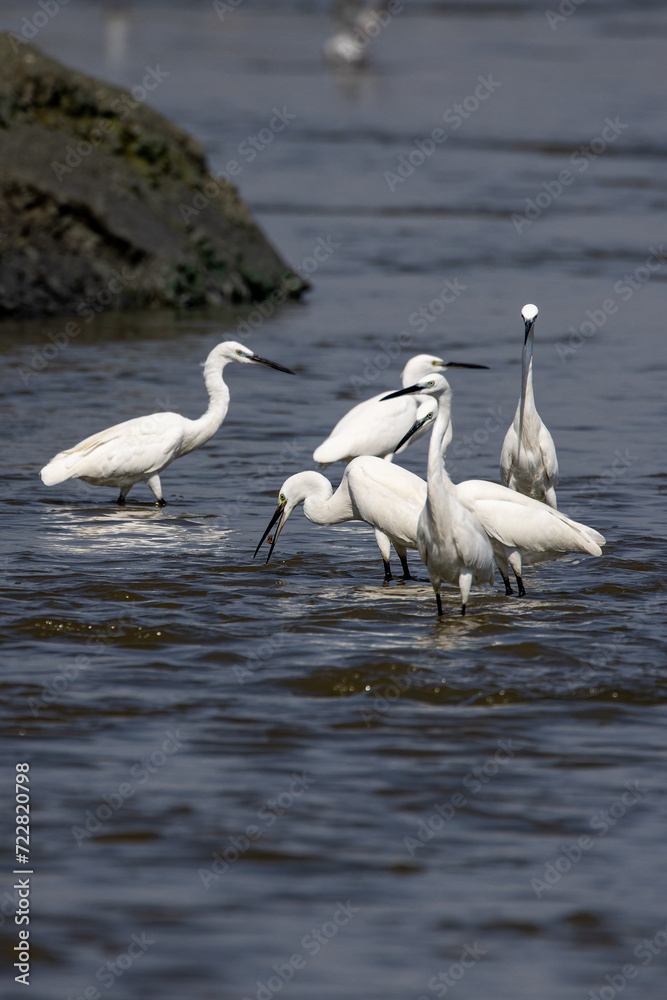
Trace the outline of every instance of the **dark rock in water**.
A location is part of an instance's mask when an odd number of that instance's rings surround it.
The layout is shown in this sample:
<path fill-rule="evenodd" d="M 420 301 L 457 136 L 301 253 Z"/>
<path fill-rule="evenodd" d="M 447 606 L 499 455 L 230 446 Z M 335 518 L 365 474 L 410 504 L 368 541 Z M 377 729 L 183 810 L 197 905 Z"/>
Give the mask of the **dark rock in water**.
<path fill-rule="evenodd" d="M 61 65 L 10 33 L 0 33 L 0 316 L 36 316 L 72 312 L 86 319 L 105 308 L 185 307 L 260 300 L 272 293 L 275 301 L 298 296 L 308 284 L 287 267 L 259 229 L 234 186 L 209 174 L 202 147 L 187 133 L 126 92 Z"/>

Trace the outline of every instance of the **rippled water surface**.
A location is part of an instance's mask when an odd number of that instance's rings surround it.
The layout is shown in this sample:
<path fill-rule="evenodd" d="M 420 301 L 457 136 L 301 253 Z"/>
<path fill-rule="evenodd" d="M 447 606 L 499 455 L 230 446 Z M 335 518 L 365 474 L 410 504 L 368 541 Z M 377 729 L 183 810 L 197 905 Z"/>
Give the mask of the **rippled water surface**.
<path fill-rule="evenodd" d="M 0 327 L 4 485 L 2 500 L 4 885 L 1 932 L 4 996 L 224 1000 L 248 998 L 531 1000 L 663 998 L 667 952 L 665 821 L 665 279 L 665 10 L 661 4 L 583 4 L 552 30 L 539 3 L 408 4 L 370 45 L 368 67 L 335 73 L 319 55 L 332 23 L 324 5 L 259 5 L 248 0 L 220 21 L 210 5 L 127 4 L 127 9 L 72 3 L 51 19 L 34 41 L 64 61 L 132 87 L 156 64 L 169 74 L 150 101 L 200 138 L 217 173 L 236 157 L 240 190 L 287 260 L 312 272 L 314 249 L 324 246 L 305 302 L 283 307 L 248 334 L 241 315 L 106 315 L 57 353 L 49 347 L 60 320 Z M 527 599 L 505 598 L 502 586 L 474 593 L 464 620 L 449 588 L 440 622 L 427 583 L 383 583 L 372 530 L 357 524 L 318 529 L 295 511 L 268 566 L 252 556 L 285 477 L 312 466 L 312 449 L 353 402 L 397 384 L 404 360 L 421 350 L 488 365 L 490 372 L 453 372 L 454 438 L 448 462 L 454 478 L 497 478 L 498 453 L 519 394 L 522 308 L 536 301 L 535 389 L 538 406 L 557 443 L 561 470 L 559 505 L 606 534 L 600 559 L 572 557 L 526 570 Z M 297 378 L 250 366 L 227 368 L 232 405 L 222 429 L 206 447 L 170 467 L 161 478 L 170 505 L 159 511 L 142 485 L 119 510 L 110 491 L 73 483 L 44 488 L 37 471 L 56 451 L 111 423 L 163 408 L 198 416 L 206 404 L 200 364 L 216 341 L 232 337 L 298 372 Z M 13 982 L 13 775 L 20 761 L 30 762 L 32 806 L 31 992 Z M 296 116 L 252 161 L 238 147 L 266 126 L 276 107 Z M 447 136 L 405 179 L 387 179 L 440 126 Z M 475 93 L 481 76 L 494 90 L 457 126 L 442 115 Z M 29 5 L 5 4 L 2 24 L 18 31 Z M 404 465 L 424 473 L 424 441 L 407 452 Z"/>

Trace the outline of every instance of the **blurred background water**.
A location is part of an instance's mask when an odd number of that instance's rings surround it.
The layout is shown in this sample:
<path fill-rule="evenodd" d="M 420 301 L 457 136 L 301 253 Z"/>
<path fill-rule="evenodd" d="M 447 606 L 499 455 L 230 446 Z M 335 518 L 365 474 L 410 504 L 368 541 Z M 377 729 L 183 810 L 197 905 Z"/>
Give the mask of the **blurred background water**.
<path fill-rule="evenodd" d="M 237 161 L 239 189 L 273 243 L 313 281 L 309 296 L 259 321 L 257 314 L 103 314 L 63 350 L 49 349 L 64 320 L 0 325 L 4 470 L 1 516 L 3 605 L 2 748 L 4 883 L 2 905 L 3 997 L 25 995 L 14 981 L 13 782 L 16 762 L 29 761 L 32 799 L 32 998 L 320 998 L 552 1000 L 664 997 L 667 913 L 665 901 L 665 341 L 665 92 L 667 16 L 663 3 L 471 3 L 405 2 L 367 46 L 364 66 L 339 70 L 322 59 L 322 44 L 337 30 L 327 3 L 83 3 L 72 0 L 37 30 L 33 42 L 72 66 L 137 89 L 151 67 L 163 75 L 148 101 L 202 141 L 215 174 Z M 312 466 L 312 450 L 353 402 L 397 385 L 404 361 L 421 351 L 491 366 L 489 372 L 452 372 L 454 437 L 448 464 L 454 478 L 496 478 L 501 443 L 519 397 L 522 307 L 536 301 L 535 393 L 560 458 L 559 505 L 608 537 L 602 559 L 569 558 L 527 571 L 527 599 L 505 598 L 502 587 L 474 594 L 465 620 L 450 589 L 440 623 L 428 584 L 383 585 L 372 531 L 360 524 L 318 529 L 295 512 L 268 566 L 251 558 L 285 477 Z M 125 510 L 114 507 L 112 492 L 75 483 L 43 488 L 37 471 L 56 451 L 113 422 L 162 408 L 198 416 L 206 404 L 200 364 L 216 341 L 232 337 L 298 372 L 298 379 L 261 369 L 227 369 L 232 401 L 223 429 L 207 446 L 164 472 L 167 508 L 156 511 L 147 488 L 135 487 Z M 0 23 L 18 33 L 39 5 L 4 3 Z M 424 441 L 405 454 L 403 465 L 424 472 Z M 284 130 L 266 133 L 277 108 L 287 121 Z"/>

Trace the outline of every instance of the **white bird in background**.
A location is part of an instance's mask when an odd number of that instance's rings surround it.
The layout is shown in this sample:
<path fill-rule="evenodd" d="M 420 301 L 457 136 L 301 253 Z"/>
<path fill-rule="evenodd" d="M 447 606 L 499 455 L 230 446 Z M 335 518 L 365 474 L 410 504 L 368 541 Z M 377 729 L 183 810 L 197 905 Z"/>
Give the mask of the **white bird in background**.
<path fill-rule="evenodd" d="M 192 420 L 173 412 L 160 412 L 122 422 L 85 439 L 75 446 L 56 455 L 39 473 L 47 487 L 76 477 L 94 485 L 120 488 L 118 504 L 123 505 L 130 488 L 139 481 L 145 481 L 156 497 L 158 507 L 167 504 L 163 498 L 159 475 L 172 461 L 204 445 L 219 429 L 228 411 L 230 395 L 223 378 L 224 367 L 231 362 L 260 364 L 291 374 L 291 370 L 260 357 L 235 340 L 219 343 L 209 354 L 204 365 L 204 378 L 209 397 L 209 409 L 198 419 Z"/>
<path fill-rule="evenodd" d="M 371 38 L 379 33 L 383 25 L 381 13 L 385 5 L 384 2 L 372 2 L 360 5 L 336 4 L 334 13 L 342 23 L 341 29 L 324 42 L 322 51 L 327 61 L 334 67 L 353 67 L 362 65 L 366 59 L 366 48 Z"/>
<path fill-rule="evenodd" d="M 461 614 L 465 615 L 468 598 L 472 584 L 492 584 L 494 573 L 494 554 L 487 535 L 477 518 L 459 502 L 449 489 L 444 467 L 444 454 L 451 437 L 451 389 L 444 376 L 434 374 L 432 378 L 402 389 L 386 397 L 390 399 L 407 394 L 427 392 L 438 400 L 438 409 L 429 446 L 427 473 L 427 499 L 418 521 L 417 540 L 420 555 L 427 568 L 436 598 L 438 616 L 443 614 L 440 591 L 442 581 L 459 586 L 462 601 Z"/>
<path fill-rule="evenodd" d="M 312 522 L 319 525 L 331 525 L 354 520 L 365 522 L 380 531 L 387 544 L 381 549 L 385 570 L 385 579 L 391 576 L 389 569 L 389 545 L 394 544 L 407 577 L 406 548 L 417 548 L 417 523 L 426 498 L 426 482 L 410 472 L 374 456 L 362 456 L 354 459 L 347 465 L 341 482 L 335 493 L 329 480 L 319 472 L 305 471 L 289 477 L 281 487 L 278 506 L 255 551 L 255 556 L 275 524 L 279 520 L 267 558 L 268 563 L 279 536 L 288 518 L 298 504 L 303 503 L 305 516 Z"/>
<path fill-rule="evenodd" d="M 504 582 L 506 595 L 512 594 L 508 573 L 510 565 L 516 577 L 520 597 L 526 595 L 522 578 L 522 565 L 554 559 L 569 553 L 578 552 L 599 556 L 606 538 L 594 529 L 572 520 L 561 512 L 541 502 L 501 485 L 481 480 L 470 480 L 454 485 L 446 472 L 443 455 L 444 482 L 448 492 L 476 517 L 488 536 L 493 548 L 495 560 Z M 418 391 L 426 393 L 446 392 L 446 380 L 437 374 L 433 379 L 434 387 L 426 389 L 415 387 Z M 442 441 L 445 450 L 452 436 L 451 423 Z"/>
<path fill-rule="evenodd" d="M 539 310 L 532 304 L 526 304 L 521 311 L 525 330 L 522 357 L 522 370 L 521 393 L 513 423 L 507 431 L 501 452 L 500 469 L 501 480 L 504 485 L 525 495 L 544 502 L 553 508 L 557 507 L 555 488 L 558 478 L 558 464 L 555 446 L 551 435 L 539 416 L 534 403 L 532 374 L 534 327 Z"/>
<path fill-rule="evenodd" d="M 433 399 L 427 396 L 410 396 L 387 403 L 382 402 L 387 393 L 381 393 L 358 404 L 348 411 L 335 426 L 326 440 L 317 447 L 313 454 L 314 460 L 323 466 L 339 461 L 349 461 L 358 456 L 367 455 L 378 456 L 391 462 L 395 453 L 399 451 L 396 444 L 421 418 L 436 411 L 437 405 Z M 488 366 L 453 362 L 446 363 L 439 357 L 421 353 L 408 360 L 401 375 L 401 383 L 405 388 L 434 371 L 455 368 L 487 369 Z M 389 551 L 389 541 L 376 529 L 376 540 L 385 564 L 385 583 L 393 578 L 385 553 Z M 406 561 L 401 560 L 405 578 L 411 579 Z M 423 431 L 418 431 L 412 436 L 415 441 L 427 432 L 425 426 Z"/>

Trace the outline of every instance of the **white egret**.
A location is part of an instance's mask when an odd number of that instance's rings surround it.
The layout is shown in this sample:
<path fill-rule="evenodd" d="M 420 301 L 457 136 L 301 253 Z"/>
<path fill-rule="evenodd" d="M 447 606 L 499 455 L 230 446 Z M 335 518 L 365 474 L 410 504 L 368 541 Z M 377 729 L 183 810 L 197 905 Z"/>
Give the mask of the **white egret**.
<path fill-rule="evenodd" d="M 352 11 L 344 8 L 340 13 L 342 22 L 345 22 L 338 32 L 325 41 L 322 51 L 327 61 L 335 67 L 346 67 L 359 66 L 365 62 L 367 45 L 371 38 L 378 34 L 384 23 L 380 15 L 383 3 L 372 2 L 363 5 L 358 11 Z"/>
<path fill-rule="evenodd" d="M 56 455 L 39 473 L 47 487 L 76 477 L 94 485 L 120 488 L 118 504 L 123 505 L 130 488 L 139 481 L 145 482 L 155 495 L 158 507 L 167 504 L 163 498 L 159 475 L 172 461 L 204 445 L 219 429 L 228 411 L 230 395 L 223 378 L 224 367 L 231 362 L 260 364 L 291 374 L 291 370 L 261 357 L 236 341 L 227 341 L 219 344 L 210 352 L 204 364 L 203 374 L 209 397 L 209 407 L 199 419 L 193 420 L 173 412 L 160 412 L 128 420 L 88 437 L 75 446 Z"/>
<path fill-rule="evenodd" d="M 524 322 L 524 345 L 522 355 L 522 370 L 521 393 L 513 423 L 507 431 L 501 452 L 500 469 L 501 480 L 504 485 L 525 495 L 544 502 L 553 508 L 557 507 L 555 487 L 558 480 L 558 464 L 555 446 L 551 434 L 543 423 L 536 409 L 533 394 L 533 349 L 534 327 L 538 312 L 536 305 L 528 304 L 523 307 L 521 315 Z"/>
<path fill-rule="evenodd" d="M 493 548 L 495 560 L 504 582 L 506 594 L 512 593 L 508 575 L 510 565 L 515 574 L 520 597 L 526 595 L 522 577 L 522 565 L 554 559 L 572 552 L 579 552 L 597 556 L 601 555 L 601 545 L 605 544 L 605 537 L 595 530 L 571 519 L 561 512 L 541 502 L 501 485 L 481 480 L 470 480 L 454 485 L 446 472 L 443 455 L 444 482 L 449 493 L 475 515 L 487 534 Z M 446 379 L 435 375 L 433 388 L 415 387 L 420 392 L 433 393 L 445 391 Z M 444 437 L 444 449 L 452 437 L 451 424 Z"/>
<path fill-rule="evenodd" d="M 380 531 L 387 544 L 381 549 L 385 570 L 385 580 L 392 578 L 389 566 L 389 545 L 393 544 L 402 563 L 406 577 L 409 577 L 405 549 L 417 547 L 417 523 L 426 498 L 426 482 L 410 472 L 374 456 L 362 456 L 354 459 L 347 465 L 340 484 L 334 493 L 333 486 L 323 474 L 313 471 L 305 471 L 289 477 L 281 487 L 278 506 L 255 551 L 255 557 L 277 520 L 278 522 L 267 558 L 268 563 L 279 536 L 290 515 L 298 504 L 303 503 L 305 516 L 312 522 L 319 525 L 332 525 L 348 521 L 363 521 Z"/>
<path fill-rule="evenodd" d="M 395 400 L 390 404 L 381 403 L 386 397 L 386 392 L 372 397 L 356 405 L 341 418 L 324 441 L 314 450 L 313 459 L 323 466 L 339 461 L 349 462 L 352 458 L 362 455 L 372 455 L 389 459 L 400 450 L 395 445 L 410 429 L 416 420 L 437 409 L 437 405 L 431 397 L 409 396 Z M 411 358 L 405 365 L 401 377 L 403 387 L 410 386 L 433 372 L 456 368 L 489 369 L 483 365 L 449 362 L 433 355 L 421 354 Z M 425 429 L 413 435 L 413 442 L 426 433 Z"/>
<path fill-rule="evenodd" d="M 435 412 L 437 405 L 431 397 L 411 396 L 395 400 L 390 404 L 382 402 L 386 394 L 381 393 L 358 404 L 348 411 L 335 426 L 326 440 L 317 447 L 313 454 L 314 460 L 323 466 L 339 461 L 349 461 L 355 457 L 365 455 L 377 456 L 392 461 L 394 453 L 399 452 L 395 443 L 406 434 L 416 421 L 427 415 Z M 401 375 L 401 383 L 404 387 L 412 384 L 434 371 L 455 368 L 472 368 L 488 370 L 488 366 L 453 362 L 445 362 L 439 357 L 421 353 L 408 360 Z M 376 540 L 385 562 L 385 580 L 391 580 L 391 571 L 385 558 L 385 552 L 389 551 L 389 541 L 376 529 Z M 423 432 L 417 431 L 413 436 L 413 442 L 427 432 L 425 427 Z M 402 561 L 405 576 L 410 578 L 406 563 Z"/>
<path fill-rule="evenodd" d="M 438 614 L 443 614 L 440 590 L 443 581 L 459 586 L 462 601 L 461 614 L 465 615 L 468 598 L 472 584 L 492 584 L 494 574 L 494 553 L 486 533 L 475 515 L 460 503 L 449 489 L 443 461 L 444 453 L 451 437 L 451 389 L 444 376 L 434 374 L 432 378 L 402 389 L 385 398 L 392 399 L 402 395 L 427 392 L 438 400 L 438 410 L 431 436 L 428 456 L 426 501 L 418 520 L 417 541 L 420 555 L 427 568 L 436 598 Z"/>

